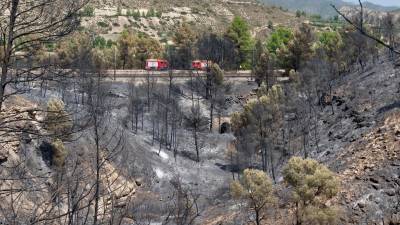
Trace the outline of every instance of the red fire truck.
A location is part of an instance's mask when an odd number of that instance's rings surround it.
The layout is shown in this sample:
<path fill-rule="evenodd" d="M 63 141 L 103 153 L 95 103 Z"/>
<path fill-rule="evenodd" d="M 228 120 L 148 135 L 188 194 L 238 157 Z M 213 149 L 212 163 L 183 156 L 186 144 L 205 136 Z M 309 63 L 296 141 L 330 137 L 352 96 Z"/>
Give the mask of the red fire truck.
<path fill-rule="evenodd" d="M 208 68 L 210 64 L 211 66 L 211 61 L 203 60 L 196 60 L 192 61 L 192 69 L 195 70 L 207 70 L 207 68 Z"/>
<path fill-rule="evenodd" d="M 145 69 L 148 70 L 153 70 L 158 71 L 167 70 L 169 66 L 169 64 L 167 60 L 159 59 L 148 59 L 147 61 L 146 59 L 146 64 Z"/>

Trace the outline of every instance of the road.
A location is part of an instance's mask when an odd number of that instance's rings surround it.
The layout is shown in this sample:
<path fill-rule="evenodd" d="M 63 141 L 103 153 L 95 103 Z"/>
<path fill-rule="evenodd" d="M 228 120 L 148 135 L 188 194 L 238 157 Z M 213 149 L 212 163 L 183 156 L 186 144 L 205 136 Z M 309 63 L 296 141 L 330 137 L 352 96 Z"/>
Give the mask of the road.
<path fill-rule="evenodd" d="M 171 71 L 173 78 L 187 78 L 200 76 L 203 77 L 206 75 L 205 71 L 180 70 L 164 71 L 156 71 L 136 70 L 107 70 L 106 73 L 109 77 L 113 77 L 120 78 L 144 78 L 151 77 L 164 78 L 168 78 Z M 253 73 L 249 70 L 242 70 L 240 71 L 224 71 L 224 77 L 229 78 L 251 78 Z"/>
<path fill-rule="evenodd" d="M 103 74 L 112 79 L 123 79 L 142 78 L 146 78 L 150 77 L 155 78 L 169 78 L 171 73 L 173 78 L 184 79 L 195 77 L 206 77 L 206 71 L 182 70 L 154 71 L 138 70 L 105 70 Z M 230 79 L 241 79 L 245 78 L 253 80 L 254 76 L 251 70 L 239 70 L 237 71 L 224 71 L 224 77 Z M 274 77 L 276 77 L 278 81 L 285 82 L 290 78 L 284 75 L 285 71 L 276 69 L 278 70 L 274 70 Z M 63 69 L 52 71 L 55 73 L 64 76 L 67 74 L 75 74 L 76 76 L 77 71 L 70 69 Z M 19 69 L 25 74 L 36 74 L 38 77 L 46 71 L 39 70 L 27 70 Z M 9 70 L 11 74 L 14 74 L 14 69 Z"/>

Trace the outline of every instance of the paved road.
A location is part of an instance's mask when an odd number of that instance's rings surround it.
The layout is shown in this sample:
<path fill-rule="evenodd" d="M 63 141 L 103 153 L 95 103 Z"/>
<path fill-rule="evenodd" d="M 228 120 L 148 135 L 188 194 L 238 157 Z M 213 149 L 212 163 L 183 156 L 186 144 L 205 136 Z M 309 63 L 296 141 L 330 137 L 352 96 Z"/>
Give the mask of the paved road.
<path fill-rule="evenodd" d="M 107 70 L 106 73 L 108 76 L 112 77 L 115 75 L 116 78 L 145 78 L 150 77 L 167 78 L 170 76 L 170 72 L 174 78 L 187 78 L 199 76 L 204 76 L 207 74 L 203 71 L 182 70 L 162 71 L 157 71 L 135 70 Z M 244 70 L 242 71 L 225 71 L 224 73 L 224 77 L 229 78 L 251 78 L 253 73 L 249 70 Z"/>

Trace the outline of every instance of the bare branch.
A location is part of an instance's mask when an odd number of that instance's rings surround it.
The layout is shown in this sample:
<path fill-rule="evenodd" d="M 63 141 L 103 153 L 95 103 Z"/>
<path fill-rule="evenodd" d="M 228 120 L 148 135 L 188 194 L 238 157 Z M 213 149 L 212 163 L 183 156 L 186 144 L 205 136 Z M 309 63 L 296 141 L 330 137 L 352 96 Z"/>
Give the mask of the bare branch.
<path fill-rule="evenodd" d="M 331 7 L 347 22 L 353 27 L 357 30 L 363 35 L 370 39 L 374 40 L 374 41 L 388 49 L 394 53 L 400 55 L 400 51 L 396 50 L 393 46 L 391 46 L 380 39 L 370 34 L 366 31 L 365 30 L 363 26 L 363 6 L 361 2 L 361 0 L 359 0 L 359 1 L 361 8 L 361 20 L 360 25 L 354 24 L 356 23 L 352 21 L 341 12 L 337 8 L 335 5 L 331 4 Z"/>

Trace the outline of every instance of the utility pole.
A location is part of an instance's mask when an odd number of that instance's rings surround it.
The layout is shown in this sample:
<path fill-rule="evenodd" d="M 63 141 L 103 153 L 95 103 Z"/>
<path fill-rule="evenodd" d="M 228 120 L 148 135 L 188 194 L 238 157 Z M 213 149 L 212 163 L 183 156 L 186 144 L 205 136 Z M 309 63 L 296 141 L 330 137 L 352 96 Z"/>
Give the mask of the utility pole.
<path fill-rule="evenodd" d="M 255 62 L 255 48 L 253 45 L 252 52 L 252 68 L 251 75 L 251 79 L 252 81 L 254 76 Z"/>
<path fill-rule="evenodd" d="M 114 46 L 114 82 L 116 79 L 116 46 Z"/>

